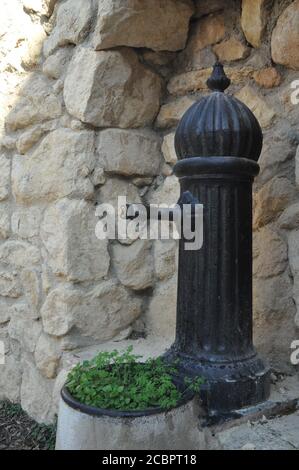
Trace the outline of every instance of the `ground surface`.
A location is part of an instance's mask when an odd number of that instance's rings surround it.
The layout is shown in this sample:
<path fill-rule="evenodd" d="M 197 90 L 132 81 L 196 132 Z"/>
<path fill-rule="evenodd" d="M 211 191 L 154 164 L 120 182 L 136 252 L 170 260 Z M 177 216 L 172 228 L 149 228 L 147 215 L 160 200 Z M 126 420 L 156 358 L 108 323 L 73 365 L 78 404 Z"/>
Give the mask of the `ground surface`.
<path fill-rule="evenodd" d="M 268 401 L 262 404 L 252 408 L 252 412 L 244 412 L 243 418 L 237 420 L 233 420 L 221 426 L 215 426 L 210 444 L 211 448 L 230 450 L 295 450 L 299 449 L 299 377 L 297 374 L 292 376 L 278 376 L 272 380 L 271 395 Z"/>
<path fill-rule="evenodd" d="M 284 416 L 269 420 L 265 418 L 255 422 L 248 422 L 240 426 L 235 427 L 219 434 L 218 439 L 220 442 L 220 448 L 227 450 L 299 450 L 299 413 L 298 411 L 287 416 Z"/>
<path fill-rule="evenodd" d="M 0 450 L 53 450 L 55 445 L 56 426 L 39 425 L 34 421 L 21 409 L 19 405 L 12 404 L 5 402 L 0 402 Z"/>

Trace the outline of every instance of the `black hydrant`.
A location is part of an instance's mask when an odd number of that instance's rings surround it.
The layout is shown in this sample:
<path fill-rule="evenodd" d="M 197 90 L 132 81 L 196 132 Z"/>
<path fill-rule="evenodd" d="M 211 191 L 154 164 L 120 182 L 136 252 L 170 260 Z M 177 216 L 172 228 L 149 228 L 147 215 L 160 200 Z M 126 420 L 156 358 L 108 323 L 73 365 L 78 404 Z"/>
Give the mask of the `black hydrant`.
<path fill-rule="evenodd" d="M 186 250 L 184 237 L 180 239 L 176 336 L 175 342 L 166 355 L 171 361 L 177 360 L 182 376 L 204 376 L 205 382 L 202 392 L 203 401 L 210 412 L 226 412 L 262 402 L 268 398 L 270 387 L 269 369 L 258 356 L 253 346 L 252 293 L 252 183 L 259 170 L 258 159 L 261 153 L 263 137 L 259 123 L 247 106 L 232 96 L 223 92 L 231 84 L 219 62 L 214 65 L 213 72 L 207 83 L 212 92 L 191 106 L 181 119 L 176 132 L 175 141 L 176 152 L 179 160 L 174 169 L 175 175 L 179 178 L 182 195 L 187 191 L 203 205 L 203 247 L 195 252 Z"/>

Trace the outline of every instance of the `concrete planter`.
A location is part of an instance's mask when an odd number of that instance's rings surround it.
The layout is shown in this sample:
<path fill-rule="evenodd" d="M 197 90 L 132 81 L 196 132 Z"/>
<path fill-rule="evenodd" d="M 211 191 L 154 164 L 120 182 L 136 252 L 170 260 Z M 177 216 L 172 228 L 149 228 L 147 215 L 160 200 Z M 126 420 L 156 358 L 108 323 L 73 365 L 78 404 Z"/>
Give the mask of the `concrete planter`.
<path fill-rule="evenodd" d="M 198 427 L 198 420 L 200 409 L 198 399 L 188 394 L 176 408 L 166 411 L 156 408 L 139 411 L 124 412 L 100 409 L 82 404 L 73 398 L 64 386 L 62 390 L 59 409 L 56 445 L 57 450 L 171 450 L 192 450 L 204 448 L 204 438 Z"/>

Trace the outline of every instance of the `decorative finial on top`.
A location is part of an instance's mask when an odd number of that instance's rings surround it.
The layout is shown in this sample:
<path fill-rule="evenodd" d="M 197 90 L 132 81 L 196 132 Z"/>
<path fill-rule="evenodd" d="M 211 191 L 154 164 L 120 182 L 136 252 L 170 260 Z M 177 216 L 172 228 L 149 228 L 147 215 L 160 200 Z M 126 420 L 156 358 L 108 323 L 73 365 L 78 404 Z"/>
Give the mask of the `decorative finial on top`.
<path fill-rule="evenodd" d="M 226 75 L 223 66 L 218 60 L 213 67 L 213 71 L 210 77 L 206 82 L 208 87 L 211 91 L 218 91 L 222 92 L 227 88 L 228 88 L 231 82 L 231 81 Z"/>

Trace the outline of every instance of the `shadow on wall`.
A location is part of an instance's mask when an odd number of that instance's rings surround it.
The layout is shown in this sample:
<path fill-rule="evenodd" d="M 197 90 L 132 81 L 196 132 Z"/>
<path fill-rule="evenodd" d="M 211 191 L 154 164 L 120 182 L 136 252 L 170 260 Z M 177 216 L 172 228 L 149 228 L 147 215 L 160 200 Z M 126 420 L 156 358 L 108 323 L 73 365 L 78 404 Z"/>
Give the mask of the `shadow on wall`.
<path fill-rule="evenodd" d="M 95 237 L 95 206 L 102 202 L 117 203 L 117 195 L 126 196 L 129 202 L 175 203 L 179 193 L 178 182 L 171 172 L 176 160 L 173 141 L 174 130 L 182 114 L 196 99 L 206 93 L 205 81 L 217 56 L 222 60 L 233 83 L 231 91 L 253 109 L 264 128 L 265 142 L 260 162 L 262 170 L 256 185 L 254 222 L 255 334 L 258 347 L 278 369 L 294 371 L 289 363 L 290 345 L 297 335 L 294 320 L 296 313 L 295 301 L 299 302 L 298 228 L 299 224 L 298 192 L 295 185 L 295 151 L 299 141 L 296 129 L 299 109 L 289 103 L 290 83 L 299 76 L 289 64 L 272 66 L 270 46 L 272 30 L 290 2 L 279 2 L 260 31 L 251 27 L 250 21 L 260 15 L 264 23 L 269 11 L 249 11 L 249 2 L 244 1 L 241 28 L 240 1 L 196 1 L 182 0 L 165 0 L 162 12 L 153 6 L 124 16 L 116 0 L 57 0 L 4 0 L 6 16 L 0 22 L 0 129 L 1 135 L 0 178 L 0 339 L 6 346 L 6 363 L 0 375 L 0 397 L 21 402 L 23 408 L 37 420 L 47 422 L 53 419 L 60 387 L 80 348 L 96 350 L 98 345 L 131 337 L 140 345 L 141 337 L 148 336 L 149 342 L 171 343 L 174 333 L 176 298 L 177 246 L 174 240 L 152 242 L 148 240 L 102 242 Z M 96 8 L 105 3 L 108 16 L 97 16 Z M 290 28 L 284 28 L 280 34 L 280 43 L 289 32 Z"/>
<path fill-rule="evenodd" d="M 136 339 L 153 334 L 163 335 L 161 342 L 171 343 L 174 329 L 176 294 L 176 241 L 157 242 L 155 249 L 150 241 L 142 240 L 108 243 L 95 238 L 95 208 L 99 202 L 116 203 L 117 195 L 124 195 L 131 201 L 140 203 L 148 187 L 160 175 L 163 164 L 160 135 L 150 128 L 159 110 L 162 84 L 162 79 L 140 60 L 133 49 L 120 49 L 103 53 L 86 48 L 95 15 L 95 2 L 71 0 L 59 2 L 51 16 L 53 1 L 8 0 L 5 19 L 1 25 L 1 101 L 0 268 L 0 340 L 5 343 L 6 357 L 0 376 L 0 398 L 22 403 L 23 408 L 38 421 L 51 422 L 55 413 L 58 394 L 70 366 L 76 359 L 72 351 L 88 347 L 95 353 L 95 346 L 111 340 L 118 342 L 131 336 Z M 164 298 L 163 319 L 157 317 L 155 302 L 151 307 L 153 319 L 145 332 L 145 311 L 153 296 L 153 291 L 161 309 Z M 73 64 L 74 78 L 67 72 L 70 62 L 75 55 Z M 64 91 L 64 83 L 68 78 L 68 89 Z M 65 98 L 69 103 L 69 113 L 65 105 Z M 82 70 L 89 73 L 81 77 Z M 174 193 L 174 203 L 179 195 Z"/>

